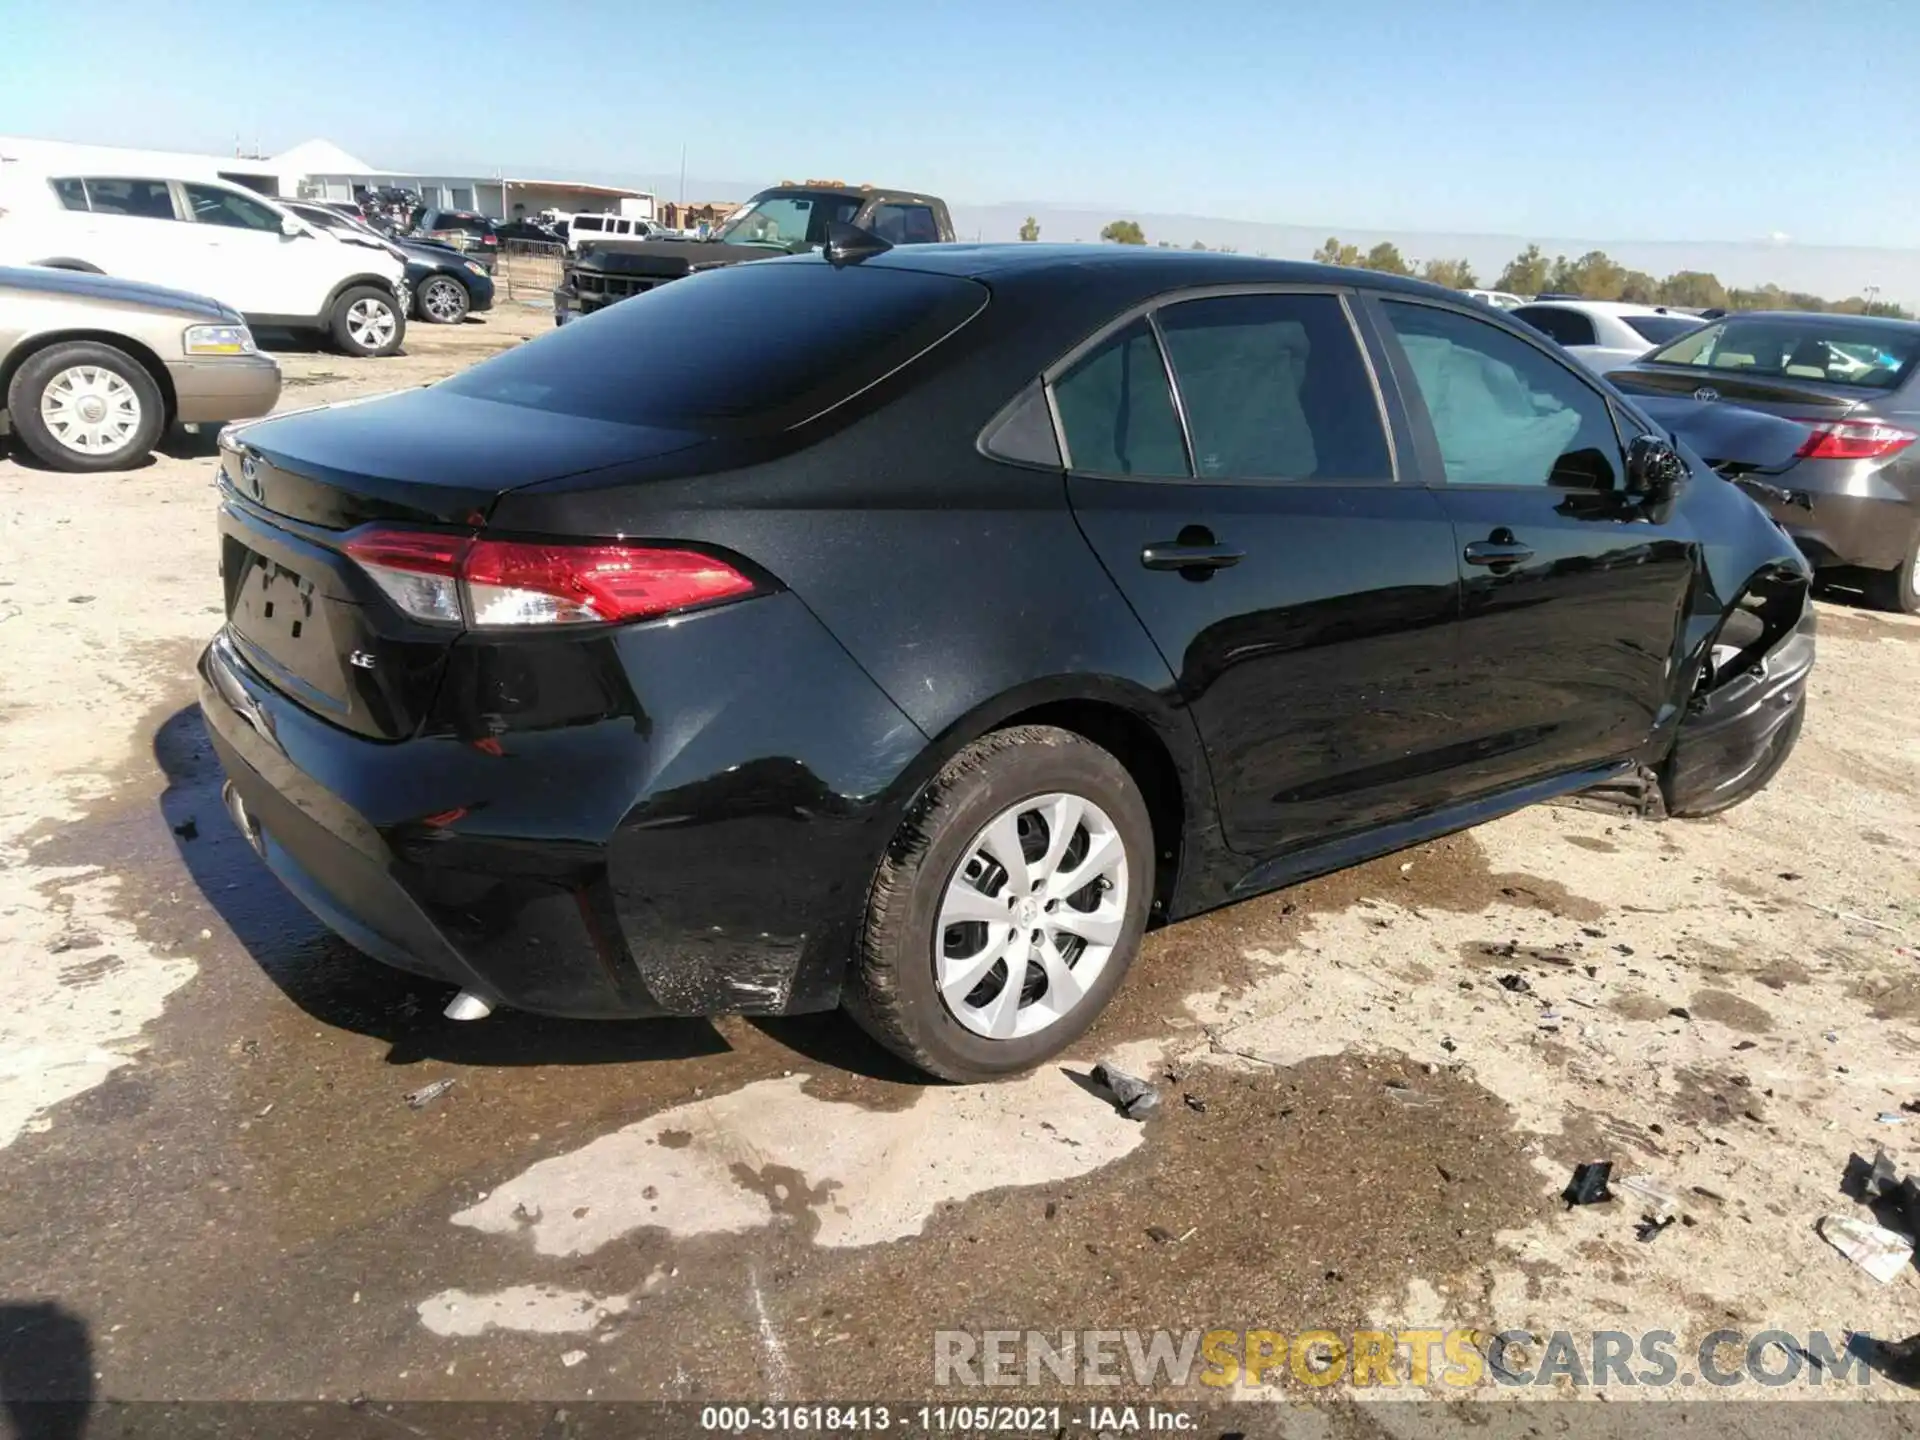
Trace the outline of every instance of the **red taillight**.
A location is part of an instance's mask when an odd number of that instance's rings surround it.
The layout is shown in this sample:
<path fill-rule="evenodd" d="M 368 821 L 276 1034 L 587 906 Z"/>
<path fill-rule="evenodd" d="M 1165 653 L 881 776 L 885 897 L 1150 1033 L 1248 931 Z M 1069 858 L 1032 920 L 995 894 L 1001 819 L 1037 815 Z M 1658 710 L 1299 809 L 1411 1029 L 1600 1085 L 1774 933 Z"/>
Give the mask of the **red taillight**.
<path fill-rule="evenodd" d="M 1847 460 L 1877 458 L 1895 453 L 1912 444 L 1919 436 L 1915 432 L 1876 421 L 1838 421 L 1803 419 L 1798 422 L 1809 426 L 1812 432 L 1796 453 L 1798 458 Z"/>
<path fill-rule="evenodd" d="M 416 618 L 436 622 L 490 627 L 626 622 L 650 618 L 751 593 L 756 582 L 723 561 L 697 552 L 625 544 L 506 541 L 396 529 L 373 529 L 356 534 L 343 548 L 400 608 Z"/>
<path fill-rule="evenodd" d="M 724 562 L 698 553 L 617 545 L 549 544 L 476 540 L 462 570 L 469 589 L 472 624 L 481 625 L 627 621 L 650 617 L 747 593 L 754 583 Z"/>
<path fill-rule="evenodd" d="M 492 234 L 487 234 L 482 237 L 482 245 L 491 246 L 497 246 L 498 240 L 496 236 Z"/>

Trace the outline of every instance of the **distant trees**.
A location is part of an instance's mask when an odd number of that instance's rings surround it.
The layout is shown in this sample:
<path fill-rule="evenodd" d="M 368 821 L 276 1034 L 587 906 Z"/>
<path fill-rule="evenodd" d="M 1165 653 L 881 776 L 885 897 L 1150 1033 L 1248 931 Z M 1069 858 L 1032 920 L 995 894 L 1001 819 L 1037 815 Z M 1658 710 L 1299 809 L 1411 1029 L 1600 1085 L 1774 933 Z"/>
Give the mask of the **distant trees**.
<path fill-rule="evenodd" d="M 1111 222 L 1100 231 L 1101 240 L 1113 243 L 1129 245 L 1145 245 L 1147 241 L 1143 229 L 1136 221 L 1123 219 Z"/>
<path fill-rule="evenodd" d="M 1371 248 L 1361 262 L 1363 268 L 1384 273 L 1406 276 L 1413 274 L 1412 268 L 1408 265 L 1395 245 L 1384 241 Z"/>
<path fill-rule="evenodd" d="M 1341 243 L 1337 237 L 1329 237 L 1325 243 L 1315 251 L 1312 257 L 1315 263 L 1353 267 L 1360 267 L 1364 263 L 1357 245 Z"/>
<path fill-rule="evenodd" d="M 1432 259 L 1425 262 L 1421 270 L 1422 279 L 1457 290 L 1478 289 L 1478 279 L 1469 262 L 1464 259 Z"/>
<path fill-rule="evenodd" d="M 1725 287 L 1712 273 L 1679 270 L 1663 279 L 1625 266 L 1602 251 L 1594 250 L 1572 259 L 1562 254 L 1549 259 L 1536 244 L 1529 244 L 1502 269 L 1491 288 L 1524 296 L 1558 292 L 1588 299 L 1665 305 L 1688 308 L 1767 309 L 1818 311 L 1911 318 L 1899 305 L 1857 296 L 1833 302 L 1808 293 L 1787 291 L 1771 284 L 1750 290 Z M 1382 241 L 1363 253 L 1358 246 L 1330 236 L 1312 255 L 1314 262 L 1360 268 L 1398 275 L 1419 274 L 1427 280 L 1456 290 L 1479 289 L 1478 277 L 1466 259 L 1431 259 L 1417 266 L 1407 261 L 1393 243 Z"/>
<path fill-rule="evenodd" d="M 1550 290 L 1551 267 L 1537 245 L 1530 244 L 1502 270 L 1493 287 L 1500 291 L 1527 296 Z"/>
<path fill-rule="evenodd" d="M 1018 229 L 1019 240 L 1023 242 L 1035 242 L 1039 240 L 1041 232 L 1040 227 L 1035 217 L 1029 215 Z"/>

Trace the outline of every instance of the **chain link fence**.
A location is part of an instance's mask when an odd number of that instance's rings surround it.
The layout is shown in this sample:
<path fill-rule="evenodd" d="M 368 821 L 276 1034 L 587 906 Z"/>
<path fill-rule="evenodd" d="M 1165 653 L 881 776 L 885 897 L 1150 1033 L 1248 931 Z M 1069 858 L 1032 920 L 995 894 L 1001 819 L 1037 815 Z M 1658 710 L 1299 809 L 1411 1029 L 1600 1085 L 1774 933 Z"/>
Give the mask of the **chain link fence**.
<path fill-rule="evenodd" d="M 496 286 L 510 301 L 548 301 L 561 281 L 566 249 L 564 245 L 514 239 L 507 241 L 496 266 Z"/>

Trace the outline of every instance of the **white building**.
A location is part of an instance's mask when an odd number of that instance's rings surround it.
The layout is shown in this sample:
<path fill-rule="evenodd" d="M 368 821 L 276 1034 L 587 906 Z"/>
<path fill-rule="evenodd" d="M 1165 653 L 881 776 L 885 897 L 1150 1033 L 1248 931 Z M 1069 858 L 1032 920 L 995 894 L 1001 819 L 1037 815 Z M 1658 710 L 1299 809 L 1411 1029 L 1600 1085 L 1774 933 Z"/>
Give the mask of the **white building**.
<path fill-rule="evenodd" d="M 0 168 L 11 163 L 45 173 L 102 176 L 148 176 L 188 180 L 220 178 L 271 197 L 350 202 L 360 190 L 389 186 L 416 191 L 427 207 L 476 211 L 496 219 L 509 219 L 549 208 L 570 213 L 620 213 L 651 220 L 655 214 L 655 196 L 640 190 L 570 181 L 476 176 L 422 175 L 373 167 L 325 139 L 310 140 L 272 157 L 227 156 L 91 145 L 26 137 L 0 136 Z"/>

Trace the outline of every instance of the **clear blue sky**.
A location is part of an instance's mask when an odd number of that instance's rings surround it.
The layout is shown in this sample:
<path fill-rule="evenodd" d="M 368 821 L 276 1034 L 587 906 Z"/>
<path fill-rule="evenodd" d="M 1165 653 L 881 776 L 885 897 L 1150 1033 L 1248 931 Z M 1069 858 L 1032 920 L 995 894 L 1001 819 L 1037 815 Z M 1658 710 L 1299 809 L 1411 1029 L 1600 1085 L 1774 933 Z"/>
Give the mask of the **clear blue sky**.
<path fill-rule="evenodd" d="M 677 171 L 684 142 L 693 177 L 755 182 L 807 175 L 919 185 L 970 203 L 1023 200 L 1369 229 L 1569 234 L 1619 239 L 1759 239 L 1780 232 L 1803 244 L 1920 245 L 1920 0 L 981 0 L 933 5 L 921 0 L 722 0 L 666 5 L 570 0 L 251 0 L 93 0 L 81 6 L 0 0 L 0 132 L 180 149 L 231 150 L 236 133 L 273 151 L 321 135 L 377 165 L 630 176 Z"/>

